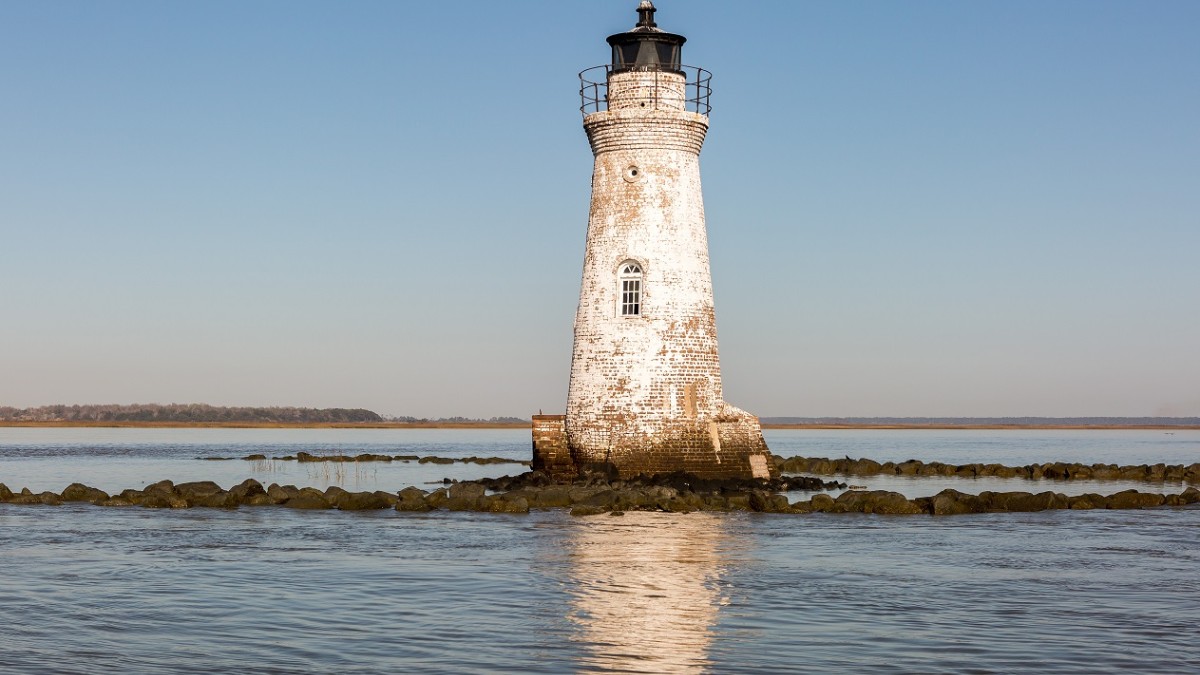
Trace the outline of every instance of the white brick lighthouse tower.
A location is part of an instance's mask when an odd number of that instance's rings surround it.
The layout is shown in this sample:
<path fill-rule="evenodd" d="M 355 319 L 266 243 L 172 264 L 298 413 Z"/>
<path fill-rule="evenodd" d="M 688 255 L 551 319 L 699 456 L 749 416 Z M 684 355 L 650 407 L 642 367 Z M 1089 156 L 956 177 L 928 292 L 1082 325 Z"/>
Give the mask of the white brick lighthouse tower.
<path fill-rule="evenodd" d="M 591 203 L 566 413 L 565 417 L 543 415 L 535 419 L 534 466 L 563 479 L 581 471 L 601 471 L 622 477 L 678 471 L 714 478 L 769 476 L 772 465 L 757 418 L 723 401 L 705 220 L 698 159 L 708 127 L 710 73 L 681 63 L 682 36 L 661 31 L 655 23 L 653 3 L 644 0 L 638 8 L 639 21 L 631 31 L 608 37 L 613 62 L 581 72 L 584 125 L 594 156 Z"/>

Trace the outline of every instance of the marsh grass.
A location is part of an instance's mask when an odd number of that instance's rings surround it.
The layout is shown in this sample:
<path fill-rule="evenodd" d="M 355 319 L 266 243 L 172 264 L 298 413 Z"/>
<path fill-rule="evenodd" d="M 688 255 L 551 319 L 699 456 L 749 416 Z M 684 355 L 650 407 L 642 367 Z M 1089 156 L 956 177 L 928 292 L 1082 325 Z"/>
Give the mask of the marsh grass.
<path fill-rule="evenodd" d="M 251 470 L 255 472 L 264 473 L 277 473 L 285 470 L 285 467 L 279 462 L 273 459 L 267 459 L 263 460 L 251 460 Z"/>
<path fill-rule="evenodd" d="M 309 481 L 320 481 L 326 485 L 337 485 L 343 487 L 350 485 L 357 487 L 364 485 L 372 485 L 378 482 L 378 468 L 365 466 L 362 462 L 327 459 L 322 461 L 304 463 Z"/>

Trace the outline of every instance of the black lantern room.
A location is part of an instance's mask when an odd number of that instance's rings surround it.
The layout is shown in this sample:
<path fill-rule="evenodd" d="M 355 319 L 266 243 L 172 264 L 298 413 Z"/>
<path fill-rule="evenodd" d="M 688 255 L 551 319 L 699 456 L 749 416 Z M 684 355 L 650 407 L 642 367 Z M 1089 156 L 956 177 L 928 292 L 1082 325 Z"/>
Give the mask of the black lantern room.
<path fill-rule="evenodd" d="M 642 0 L 637 10 L 639 17 L 638 23 L 631 31 L 610 36 L 606 39 L 612 48 L 612 72 L 635 71 L 662 71 L 681 72 L 681 47 L 687 39 L 680 35 L 667 33 L 657 28 L 654 18 L 655 8 L 650 0 Z"/>

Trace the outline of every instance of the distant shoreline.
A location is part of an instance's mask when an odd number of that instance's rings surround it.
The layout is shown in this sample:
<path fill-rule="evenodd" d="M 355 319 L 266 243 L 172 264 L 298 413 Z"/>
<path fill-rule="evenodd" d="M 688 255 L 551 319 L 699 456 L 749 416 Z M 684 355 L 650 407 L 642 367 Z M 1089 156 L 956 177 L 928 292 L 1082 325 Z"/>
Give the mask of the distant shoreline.
<path fill-rule="evenodd" d="M 91 421 L 0 421 L 0 427 L 57 428 L 147 428 L 154 429 L 179 428 L 280 429 L 528 429 L 532 424 L 528 422 L 368 422 L 312 423 L 252 422 L 193 422 Z M 1149 425 L 1115 424 L 1072 425 L 1058 424 L 850 424 L 763 424 L 762 429 L 785 430 L 803 429 L 814 430 L 1164 430 L 1200 430 L 1200 425 Z"/>
<path fill-rule="evenodd" d="M 339 422 L 190 422 L 98 421 L 0 421 L 0 427 L 64 428 L 69 427 L 94 428 L 217 428 L 260 429 L 289 428 L 302 429 L 477 429 L 522 429 L 531 427 L 531 422 Z"/>

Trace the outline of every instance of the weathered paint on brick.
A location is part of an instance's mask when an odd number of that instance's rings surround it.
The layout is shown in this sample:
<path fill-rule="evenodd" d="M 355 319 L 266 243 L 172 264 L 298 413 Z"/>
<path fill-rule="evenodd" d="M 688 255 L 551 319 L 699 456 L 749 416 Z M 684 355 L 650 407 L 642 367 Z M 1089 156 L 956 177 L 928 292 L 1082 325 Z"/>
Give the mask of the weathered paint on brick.
<path fill-rule="evenodd" d="M 566 415 L 562 423 L 572 460 L 580 469 L 603 469 L 625 476 L 682 470 L 709 477 L 746 477 L 773 470 L 757 418 L 723 401 L 716 326 L 698 158 L 708 127 L 708 117 L 684 109 L 684 77 L 675 73 L 630 71 L 610 75 L 608 109 L 585 116 L 584 127 L 595 156 L 590 213 L 579 303 L 575 322 L 574 345 Z M 618 269 L 625 261 L 638 261 L 644 273 L 640 316 L 620 316 Z M 560 455 L 548 431 L 542 430 L 542 452 L 535 437 L 535 459 L 551 467 Z"/>
<path fill-rule="evenodd" d="M 533 456 L 531 468 L 536 471 L 541 471 L 556 481 L 568 481 L 579 472 L 570 452 L 566 435 L 563 415 L 535 415 L 532 420 L 533 428 Z"/>

